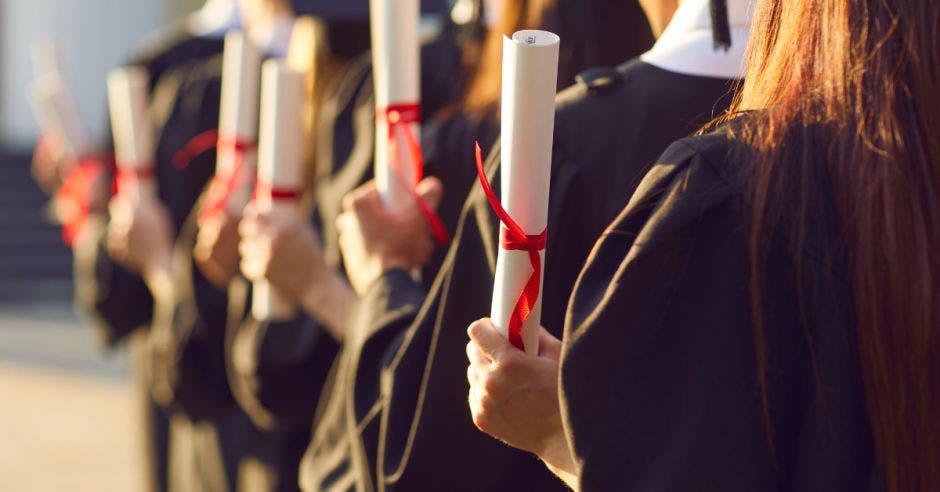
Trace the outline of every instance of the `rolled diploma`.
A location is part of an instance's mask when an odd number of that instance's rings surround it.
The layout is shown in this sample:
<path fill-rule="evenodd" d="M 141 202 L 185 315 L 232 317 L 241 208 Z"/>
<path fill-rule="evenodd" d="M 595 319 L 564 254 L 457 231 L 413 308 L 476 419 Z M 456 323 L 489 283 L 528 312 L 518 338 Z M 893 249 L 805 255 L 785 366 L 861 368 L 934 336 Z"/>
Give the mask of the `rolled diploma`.
<path fill-rule="evenodd" d="M 538 235 L 546 228 L 549 193 L 559 46 L 560 39 L 557 35 L 543 31 L 521 31 L 514 34 L 512 39 L 504 38 L 502 95 L 501 154 L 501 176 L 502 204 L 508 213 L 528 235 Z M 528 251 L 506 251 L 500 248 L 498 253 L 491 314 L 494 324 L 506 336 L 510 316 L 533 270 Z M 540 290 L 538 299 L 523 327 L 522 336 L 527 354 L 537 354 L 541 311 L 542 295 Z M 544 251 L 541 256 L 544 266 Z"/>
<path fill-rule="evenodd" d="M 77 159 L 87 155 L 90 149 L 90 137 L 78 110 L 77 105 L 72 93 L 62 79 L 61 74 L 55 73 L 48 73 L 36 79 L 31 88 L 31 101 L 42 131 L 61 141 L 63 145 L 61 157 L 69 157 Z M 69 169 L 62 169 L 66 174 Z"/>
<path fill-rule="evenodd" d="M 407 203 L 411 198 L 411 190 L 405 188 L 405 184 L 415 185 L 415 180 L 413 159 L 408 149 L 404 135 L 398 134 L 397 152 L 403 180 L 392 174 L 389 157 L 388 123 L 379 112 L 391 105 L 420 103 L 420 62 L 419 25 L 420 6 L 418 0 L 370 0 L 370 10 L 373 46 L 373 72 L 377 115 L 376 122 L 375 167 L 376 186 L 387 207 L 394 209 Z M 410 124 L 413 133 L 420 141 L 420 124 Z"/>
<path fill-rule="evenodd" d="M 133 189 L 128 190 L 138 201 L 155 197 L 155 189 L 154 180 L 147 175 L 153 172 L 154 158 L 154 131 L 148 109 L 148 93 L 149 79 L 147 71 L 140 67 L 128 67 L 111 70 L 107 79 L 109 105 L 117 168 L 139 176 Z"/>
<path fill-rule="evenodd" d="M 219 130 L 222 137 L 233 138 L 241 142 L 256 142 L 258 134 L 259 89 L 260 81 L 261 55 L 259 50 L 242 32 L 233 31 L 226 34 L 224 50 Z M 234 216 L 238 216 L 249 201 L 251 192 L 250 182 L 246 182 L 234 190 L 225 207 Z M 217 153 L 216 175 L 224 179 L 229 179 L 236 171 L 237 155 L 224 149 Z M 257 150 L 247 150 L 242 157 L 243 172 L 255 170 L 257 162 Z"/>
<path fill-rule="evenodd" d="M 47 37 L 36 40 L 32 45 L 31 53 L 34 72 L 37 78 L 50 74 L 56 74 L 64 77 L 65 71 L 61 46 L 52 37 Z"/>
<path fill-rule="evenodd" d="M 264 63 L 262 69 L 258 167 L 258 182 L 269 184 L 276 189 L 299 190 L 302 183 L 303 167 L 303 135 L 302 118 L 304 102 L 303 74 L 287 67 L 286 61 L 270 60 Z M 297 309 L 266 281 L 254 282 L 252 313 L 255 318 L 261 320 L 287 320 L 294 317 Z M 256 205 L 259 211 L 279 215 L 298 214 L 296 200 L 275 200 L 260 192 L 256 198 Z"/>

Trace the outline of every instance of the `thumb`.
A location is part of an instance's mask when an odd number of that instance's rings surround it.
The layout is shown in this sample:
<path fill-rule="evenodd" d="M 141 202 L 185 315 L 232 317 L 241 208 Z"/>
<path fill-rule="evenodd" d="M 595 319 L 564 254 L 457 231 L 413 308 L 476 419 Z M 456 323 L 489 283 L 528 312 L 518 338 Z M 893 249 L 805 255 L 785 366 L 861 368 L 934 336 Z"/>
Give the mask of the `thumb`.
<path fill-rule="evenodd" d="M 484 318 L 473 323 L 468 329 L 468 333 L 471 339 L 478 345 L 479 349 L 493 361 L 498 361 L 508 348 L 512 348 L 507 339 L 499 333 L 489 318 Z"/>
<path fill-rule="evenodd" d="M 416 186 L 415 191 L 420 198 L 432 209 L 436 210 L 440 204 L 443 193 L 443 185 L 439 179 L 435 177 L 426 177 Z"/>

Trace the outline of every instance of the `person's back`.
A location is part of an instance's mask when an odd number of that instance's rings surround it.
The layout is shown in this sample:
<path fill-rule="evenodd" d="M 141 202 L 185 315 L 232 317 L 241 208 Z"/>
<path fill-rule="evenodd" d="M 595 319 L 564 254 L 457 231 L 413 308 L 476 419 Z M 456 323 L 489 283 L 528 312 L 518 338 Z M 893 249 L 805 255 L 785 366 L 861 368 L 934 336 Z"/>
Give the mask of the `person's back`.
<path fill-rule="evenodd" d="M 570 470 L 583 490 L 689 489 L 708 483 L 734 490 L 936 490 L 940 485 L 940 426 L 932 415 L 940 403 L 940 375 L 937 364 L 940 275 L 939 258 L 940 128 L 928 111 L 938 89 L 936 45 L 940 21 L 931 2 L 847 2 L 841 10 L 822 10 L 823 1 L 766 1 L 761 7 L 748 78 L 729 124 L 714 134 L 681 141 L 672 146 L 645 179 L 634 199 L 598 244 L 572 298 L 562 359 L 562 404 L 574 463 Z M 609 443 L 636 443 L 636 448 L 614 448 Z"/>

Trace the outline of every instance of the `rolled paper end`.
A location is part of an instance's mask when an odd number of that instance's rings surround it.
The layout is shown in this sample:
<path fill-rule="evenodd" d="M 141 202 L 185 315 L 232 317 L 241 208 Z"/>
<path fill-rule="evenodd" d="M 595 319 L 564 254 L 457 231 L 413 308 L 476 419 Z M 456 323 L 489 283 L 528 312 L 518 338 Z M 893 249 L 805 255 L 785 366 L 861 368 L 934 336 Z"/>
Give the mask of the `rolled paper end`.
<path fill-rule="evenodd" d="M 511 39 L 514 43 L 528 47 L 551 47 L 560 44 L 560 37 L 552 32 L 537 30 L 521 30 L 513 34 Z"/>

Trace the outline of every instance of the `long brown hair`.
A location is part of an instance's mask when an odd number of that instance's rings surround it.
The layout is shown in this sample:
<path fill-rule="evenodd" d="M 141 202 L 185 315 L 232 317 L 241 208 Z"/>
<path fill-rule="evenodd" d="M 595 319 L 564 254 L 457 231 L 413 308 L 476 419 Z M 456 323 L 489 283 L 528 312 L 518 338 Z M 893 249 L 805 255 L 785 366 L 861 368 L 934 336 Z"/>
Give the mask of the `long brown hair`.
<path fill-rule="evenodd" d="M 761 271 L 767 258 L 768 238 L 779 225 L 781 195 L 796 182 L 796 215 L 797 247 L 801 249 L 814 212 L 808 205 L 812 189 L 819 189 L 810 167 L 825 167 L 834 200 L 840 237 L 847 254 L 847 268 L 853 291 L 859 360 L 878 457 L 889 491 L 940 491 L 940 201 L 940 11 L 935 0 L 763 0 L 756 11 L 747 76 L 734 108 L 739 123 L 733 133 L 758 154 L 750 178 L 750 200 L 753 207 L 751 242 L 751 290 L 765 423 L 769 422 Z"/>
<path fill-rule="evenodd" d="M 489 29 L 481 44 L 465 50 L 464 63 L 471 75 L 461 109 L 479 118 L 491 112 L 499 102 L 503 37 L 523 29 L 539 29 L 552 31 L 560 36 L 562 41 L 559 65 L 559 89 L 571 84 L 578 72 L 594 66 L 615 65 L 639 55 L 651 47 L 653 38 L 647 19 L 637 1 L 611 0 L 505 0 L 501 3 L 502 11 L 498 13 L 499 24 Z"/>

